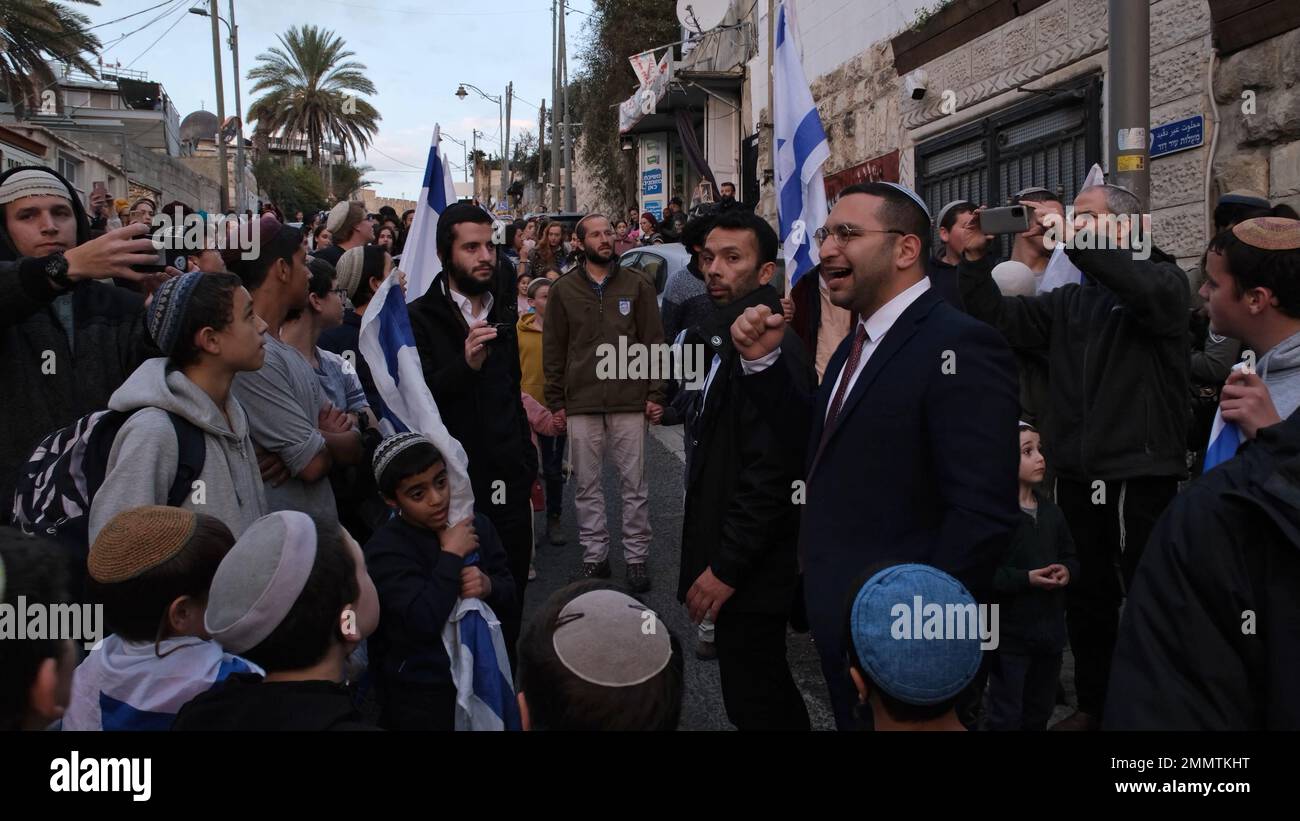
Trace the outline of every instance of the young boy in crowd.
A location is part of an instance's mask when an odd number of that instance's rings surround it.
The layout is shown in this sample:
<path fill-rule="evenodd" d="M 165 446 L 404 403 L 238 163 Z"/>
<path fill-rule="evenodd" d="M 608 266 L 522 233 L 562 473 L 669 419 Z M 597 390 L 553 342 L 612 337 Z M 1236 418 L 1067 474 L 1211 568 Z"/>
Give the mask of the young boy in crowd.
<path fill-rule="evenodd" d="M 896 632 L 900 617 L 896 609 L 901 605 L 908 610 L 907 623 L 920 622 L 922 615 L 909 613 L 919 596 L 925 607 L 937 604 L 945 613 L 950 606 L 961 608 L 960 613 L 975 606 L 975 600 L 960 582 L 936 568 L 918 564 L 895 564 L 870 574 L 864 583 L 855 585 L 847 616 L 847 657 L 849 674 L 858 693 L 857 717 L 862 729 L 922 731 L 965 731 L 956 711 L 959 700 L 981 667 L 980 637 L 966 632 L 964 638 L 947 637 L 938 639 Z"/>
<path fill-rule="evenodd" d="M 543 604 L 522 637 L 519 650 L 519 704 L 524 729 L 560 731 L 671 731 L 678 727 L 683 699 L 683 656 L 678 640 L 654 611 L 601 580 L 583 580 L 560 589 Z"/>
<path fill-rule="evenodd" d="M 248 529 L 226 556 L 213 579 L 205 623 L 214 640 L 265 668 L 265 676 L 237 675 L 193 700 L 180 711 L 173 730 L 304 731 L 375 729 L 359 713 L 344 681 L 347 655 L 376 628 L 379 616 L 377 597 L 358 545 L 342 530 L 323 530 L 304 513 L 285 511 L 265 516 Z"/>
<path fill-rule="evenodd" d="M 255 314 L 251 297 L 234 274 L 188 273 L 165 282 L 155 294 L 147 313 L 149 331 L 164 356 L 144 362 L 110 398 L 109 409 L 132 413 L 115 438 L 102 483 L 92 502 L 88 534 L 92 543 L 105 524 L 119 512 L 146 505 L 166 505 L 180 464 L 177 418 L 201 433 L 204 444 L 203 470 L 194 478 L 197 489 L 185 497 L 183 507 L 218 517 L 235 536 L 269 510 L 245 412 L 231 390 L 236 374 L 262 368 L 266 324 Z"/>
<path fill-rule="evenodd" d="M 1045 730 L 1053 710 L 1066 636 L 1064 589 L 1078 573 L 1079 566 L 1071 535 L 1061 509 L 1039 490 L 1046 470 L 1039 432 L 1026 422 L 1020 422 L 1019 503 L 1024 516 L 1007 550 L 1006 558 L 994 575 L 994 586 L 1000 595 L 1000 639 L 989 673 L 987 728 L 991 730 Z"/>
<path fill-rule="evenodd" d="M 74 641 L 65 636 L 20 639 L 0 632 L 0 731 L 41 730 L 63 715 L 68 703 L 78 651 Z M 40 602 L 55 606 L 72 602 L 67 592 L 65 564 L 56 544 L 6 528 L 0 531 L 0 605 L 16 610 L 24 602 Z"/>
<path fill-rule="evenodd" d="M 552 280 L 545 277 L 538 277 L 529 283 L 527 301 L 532 312 L 521 314 L 517 324 L 517 334 L 521 372 L 521 387 L 524 393 L 537 403 L 545 404 L 545 379 L 542 360 L 542 343 L 547 304 Z M 538 433 L 539 463 L 545 487 L 547 522 L 547 539 L 552 546 L 566 544 L 561 527 L 564 476 L 563 461 L 567 438 L 562 427 L 553 434 L 534 427 L 534 431 Z M 535 414 L 526 401 L 525 408 L 531 423 Z"/>
<path fill-rule="evenodd" d="M 64 730 L 168 730 L 182 705 L 233 673 L 262 672 L 259 668 L 223 651 L 221 646 L 210 640 L 204 622 L 210 584 L 223 558 L 235 542 L 229 528 L 215 517 L 175 507 L 147 506 L 118 513 L 102 529 L 90 549 L 88 561 L 88 591 L 93 599 L 102 602 L 106 628 L 113 633 L 97 645 L 75 672 L 71 702 L 63 721 Z"/>
<path fill-rule="evenodd" d="M 448 519 L 452 499 L 447 468 L 442 455 L 423 434 L 401 433 L 383 441 L 374 455 L 374 474 L 385 503 L 398 514 L 378 529 L 365 546 L 366 561 L 378 592 L 382 617 L 380 627 L 367 646 L 382 710 L 380 724 L 386 729 L 413 730 L 453 730 L 457 693 L 441 635 L 460 598 L 481 597 L 499 617 L 516 612 L 515 582 L 509 571 L 505 550 L 490 521 L 480 514 L 451 526 Z"/>

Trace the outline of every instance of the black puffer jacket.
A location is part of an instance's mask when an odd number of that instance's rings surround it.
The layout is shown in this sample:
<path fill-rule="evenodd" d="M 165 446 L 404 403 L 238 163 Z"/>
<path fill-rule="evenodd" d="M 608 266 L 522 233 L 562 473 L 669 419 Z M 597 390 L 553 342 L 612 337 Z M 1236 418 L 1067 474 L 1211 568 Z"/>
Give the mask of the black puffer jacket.
<path fill-rule="evenodd" d="M 1203 475 L 1174 500 L 1157 523 L 1145 549 L 1126 603 L 1113 659 L 1103 724 L 1106 729 L 1223 730 L 1300 729 L 1300 653 L 1296 653 L 1300 624 L 1300 438 L 1300 413 L 1261 432 L 1232 459 Z"/>
<path fill-rule="evenodd" d="M 5 212 L 0 221 L 0 384 L 5 396 L 0 412 L 0 521 L 9 521 L 17 472 L 43 437 L 82 416 L 105 408 L 111 395 L 145 359 L 158 355 L 146 333 L 142 296 L 106 281 L 81 281 L 69 291 L 58 290 L 44 273 L 48 258 L 22 257 L 8 232 L 8 214 L 13 204 L 0 207 Z M 48 169 L 40 168 L 61 180 L 68 189 L 77 223 L 77 245 L 90 240 L 89 223 L 78 195 L 64 179 Z M 71 342 L 55 308 L 71 305 L 73 335 Z M 24 166 L 0 174 L 0 185 L 15 172 L 29 168 Z"/>
<path fill-rule="evenodd" d="M 965 311 L 999 329 L 1013 348 L 1047 350 L 1049 366 L 1049 409 L 1043 438 L 1048 461 L 1060 475 L 1077 481 L 1116 480 L 1137 477 L 1181 477 L 1186 475 L 1185 445 L 1189 421 L 1187 320 L 1189 288 L 1186 276 L 1168 255 L 1154 248 L 1148 261 L 1135 260 L 1130 250 L 1069 250 L 1069 258 L 1085 275 L 1084 285 L 1068 284 L 1040 296 L 1003 298 L 991 276 L 994 259 L 960 263 L 960 281 Z"/>

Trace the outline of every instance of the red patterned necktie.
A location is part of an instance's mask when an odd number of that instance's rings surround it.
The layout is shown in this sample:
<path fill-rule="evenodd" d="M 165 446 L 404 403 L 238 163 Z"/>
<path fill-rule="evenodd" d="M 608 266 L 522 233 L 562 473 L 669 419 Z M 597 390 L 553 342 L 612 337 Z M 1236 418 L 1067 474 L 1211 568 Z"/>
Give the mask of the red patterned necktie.
<path fill-rule="evenodd" d="M 824 428 L 824 436 L 833 429 L 852 377 L 856 370 L 867 338 L 865 327 L 859 322 L 850 355 L 841 373 L 840 380 L 831 403 Z"/>

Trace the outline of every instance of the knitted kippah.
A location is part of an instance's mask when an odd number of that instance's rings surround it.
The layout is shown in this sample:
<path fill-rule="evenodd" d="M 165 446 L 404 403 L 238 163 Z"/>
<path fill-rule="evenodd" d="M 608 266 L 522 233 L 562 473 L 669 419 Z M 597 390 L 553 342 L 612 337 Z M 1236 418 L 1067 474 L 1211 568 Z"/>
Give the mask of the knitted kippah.
<path fill-rule="evenodd" d="M 950 202 L 943 206 L 938 215 L 935 221 L 935 225 L 941 225 L 949 212 L 956 208 L 965 206 L 974 208 L 974 204 L 967 200 L 958 199 Z"/>
<path fill-rule="evenodd" d="M 108 584 L 122 582 L 136 577 L 173 558 L 186 546 L 195 529 L 198 517 L 194 512 L 175 507 L 147 506 L 124 511 L 113 517 L 101 530 L 90 549 L 87 565 L 90 577 L 98 582 Z"/>
<path fill-rule="evenodd" d="M 1261 217 L 1238 223 L 1232 230 L 1234 235 L 1245 244 L 1262 250 L 1273 251 L 1300 250 L 1300 220 L 1296 220 L 1276 217 Z"/>
<path fill-rule="evenodd" d="M 24 197 L 37 196 L 53 196 L 70 199 L 69 191 L 60 180 L 51 173 L 42 169 L 26 169 L 13 172 L 0 186 L 0 204 L 8 204 Z"/>
<path fill-rule="evenodd" d="M 354 297 L 362 280 L 365 257 L 365 246 L 358 246 L 347 250 L 342 254 L 335 265 L 336 286 L 345 290 L 350 300 Z"/>
<path fill-rule="evenodd" d="M 204 275 L 200 272 L 190 272 L 168 280 L 159 287 L 146 313 L 146 318 L 149 334 L 164 355 L 170 355 L 175 345 L 183 323 L 185 311 L 190 297 L 195 287 Z"/>
<path fill-rule="evenodd" d="M 1270 207 L 1268 199 L 1258 192 L 1242 189 L 1237 189 L 1221 196 L 1219 200 L 1219 204 L 1229 204 L 1242 205 L 1266 209 Z"/>
<path fill-rule="evenodd" d="M 553 282 L 546 277 L 540 276 L 531 281 L 527 289 L 527 298 L 535 298 L 538 292 L 541 288 L 550 286 Z"/>
<path fill-rule="evenodd" d="M 383 440 L 377 448 L 374 455 L 372 463 L 375 481 L 382 485 L 382 476 L 395 457 L 405 450 L 420 443 L 432 444 L 431 440 L 421 434 L 414 432 L 403 432 Z"/>

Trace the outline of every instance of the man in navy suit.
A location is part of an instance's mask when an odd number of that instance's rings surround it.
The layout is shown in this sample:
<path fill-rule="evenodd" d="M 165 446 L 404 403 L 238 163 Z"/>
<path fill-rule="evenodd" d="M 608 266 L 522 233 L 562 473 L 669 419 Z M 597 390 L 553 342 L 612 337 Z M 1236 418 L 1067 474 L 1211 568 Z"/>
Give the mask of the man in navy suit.
<path fill-rule="evenodd" d="M 829 361 L 823 382 L 814 395 L 800 389 L 780 351 L 785 319 L 763 306 L 749 307 L 731 327 L 745 376 L 742 382 L 781 430 L 808 438 L 806 503 L 798 539 L 809 617 L 839 729 L 851 729 L 857 696 L 846 674 L 843 625 L 851 583 L 871 566 L 898 561 L 930 564 L 958 577 L 979 600 L 987 601 L 993 572 L 1017 523 L 1018 396 L 1015 363 L 1009 346 L 995 330 L 952 307 L 932 289 L 925 270 L 930 220 L 923 202 L 909 190 L 891 183 L 864 183 L 846 189 L 816 236 L 831 302 L 856 313 L 860 320 Z"/>

